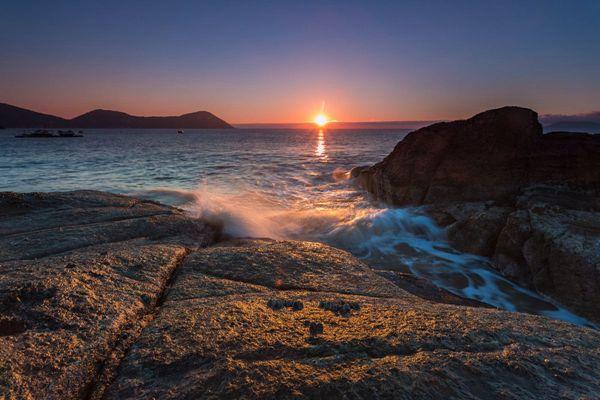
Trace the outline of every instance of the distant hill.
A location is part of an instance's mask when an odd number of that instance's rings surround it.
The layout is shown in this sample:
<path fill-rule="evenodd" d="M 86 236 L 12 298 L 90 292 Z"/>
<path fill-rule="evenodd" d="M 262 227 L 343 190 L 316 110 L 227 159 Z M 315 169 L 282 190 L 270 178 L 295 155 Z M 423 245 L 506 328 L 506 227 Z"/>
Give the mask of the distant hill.
<path fill-rule="evenodd" d="M 149 117 L 133 116 L 119 111 L 103 110 L 94 110 L 72 119 L 66 119 L 55 116 L 39 113 L 0 102 L 0 126 L 7 128 L 80 128 L 99 129 L 122 128 L 155 129 L 228 129 L 233 127 L 225 121 L 206 111 L 200 111 L 179 116 Z"/>
<path fill-rule="evenodd" d="M 544 132 L 557 131 L 585 132 L 592 133 L 600 133 L 600 111 L 595 112 L 570 115 L 554 114 L 542 115 L 539 119 L 544 128 Z"/>
<path fill-rule="evenodd" d="M 65 127 L 68 121 L 62 118 L 46 114 L 36 112 L 3 103 L 0 103 L 0 126 L 7 128 L 31 128 L 35 127 L 54 128 Z"/>
<path fill-rule="evenodd" d="M 559 121 L 549 125 L 544 126 L 544 132 L 560 131 L 577 132 L 600 133 L 600 123 L 592 121 Z"/>

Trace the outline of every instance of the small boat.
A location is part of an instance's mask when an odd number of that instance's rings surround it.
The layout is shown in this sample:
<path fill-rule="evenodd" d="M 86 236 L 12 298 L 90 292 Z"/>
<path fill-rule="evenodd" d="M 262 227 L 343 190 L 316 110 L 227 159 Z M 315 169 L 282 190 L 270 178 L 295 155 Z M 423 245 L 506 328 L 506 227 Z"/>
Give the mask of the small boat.
<path fill-rule="evenodd" d="M 177 132 L 178 134 L 182 134 L 185 132 L 182 130 L 178 130 Z"/>
<path fill-rule="evenodd" d="M 55 134 L 47 130 L 39 129 L 35 131 L 30 133 L 24 133 L 19 135 L 15 135 L 16 138 L 61 138 L 80 137 L 84 136 L 81 134 L 76 134 L 73 130 L 63 131 L 60 130 Z"/>
<path fill-rule="evenodd" d="M 61 137 L 83 137 L 83 135 L 79 134 L 77 134 L 73 131 L 72 130 L 64 131 L 60 131 L 59 129 L 58 134 L 58 136 Z"/>
<path fill-rule="evenodd" d="M 35 131 L 30 133 L 24 133 L 20 135 L 16 135 L 15 137 L 20 138 L 50 138 L 57 137 L 49 131 L 47 130 L 43 130 L 39 129 Z"/>

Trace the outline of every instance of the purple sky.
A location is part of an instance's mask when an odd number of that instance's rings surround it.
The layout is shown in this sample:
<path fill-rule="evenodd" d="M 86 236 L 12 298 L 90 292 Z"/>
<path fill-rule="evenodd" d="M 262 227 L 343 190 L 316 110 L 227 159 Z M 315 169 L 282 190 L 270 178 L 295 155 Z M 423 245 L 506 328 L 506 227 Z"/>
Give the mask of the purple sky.
<path fill-rule="evenodd" d="M 206 109 L 233 123 L 262 122 L 297 122 L 310 120 L 325 101 L 327 113 L 334 119 L 349 121 L 448 119 L 468 116 L 485 109 L 509 104 L 531 107 L 542 113 L 579 113 L 600 109 L 600 1 L 331 1 L 206 1 L 19 1 L 4 2 L 0 7 L 0 101 L 69 118 L 94 108 L 116 109 L 138 115 L 178 114 Z"/>

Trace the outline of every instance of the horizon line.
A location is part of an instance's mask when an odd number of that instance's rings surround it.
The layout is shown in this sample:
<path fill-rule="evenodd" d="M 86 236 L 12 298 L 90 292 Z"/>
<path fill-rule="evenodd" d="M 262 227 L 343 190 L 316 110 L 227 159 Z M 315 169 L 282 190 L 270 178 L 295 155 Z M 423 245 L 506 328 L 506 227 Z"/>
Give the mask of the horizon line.
<path fill-rule="evenodd" d="M 0 104 L 11 106 L 38 113 L 70 120 L 94 111 L 107 111 L 124 113 L 136 117 L 177 117 L 200 112 L 206 112 L 211 114 L 233 126 L 245 127 L 271 126 L 280 125 L 278 126 L 305 125 L 313 126 L 314 122 L 311 120 L 288 122 L 231 122 L 223 117 L 207 109 L 203 109 L 181 113 L 173 114 L 175 113 L 161 115 L 155 114 L 143 114 L 131 113 L 117 109 L 113 107 L 108 108 L 104 107 L 96 107 L 72 117 L 68 117 L 61 114 L 57 114 L 44 111 L 38 111 L 32 108 L 27 108 L 27 106 L 14 105 L 5 101 L 0 101 Z M 327 125 L 344 124 L 378 124 L 382 125 L 387 124 L 393 125 L 404 124 L 430 124 L 448 121 L 468 119 L 472 115 L 465 117 L 439 118 L 418 119 L 364 120 L 342 121 L 331 121 Z M 550 117 L 583 117 L 600 112 L 600 110 L 595 110 L 575 113 L 571 114 L 565 113 L 545 113 L 539 112 L 530 107 L 524 106 L 517 106 L 531 109 L 537 113 L 539 118 Z"/>

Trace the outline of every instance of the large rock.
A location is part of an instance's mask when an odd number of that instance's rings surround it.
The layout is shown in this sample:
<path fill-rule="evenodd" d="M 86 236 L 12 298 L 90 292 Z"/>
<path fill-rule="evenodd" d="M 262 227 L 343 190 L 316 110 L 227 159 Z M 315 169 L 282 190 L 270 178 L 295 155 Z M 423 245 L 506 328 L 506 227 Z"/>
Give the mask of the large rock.
<path fill-rule="evenodd" d="M 140 237 L 155 239 L 177 236 L 196 238 L 201 242 L 206 242 L 213 233 L 203 222 L 190 219 L 182 211 L 152 202 L 95 191 L 78 191 L 62 193 L 31 193 L 27 194 L 7 193 L 0 193 L 0 261 L 33 259 L 87 246 L 103 243 L 123 241 Z"/>
<path fill-rule="evenodd" d="M 75 192 L 54 194 L 0 194 L 0 260 L 0 399 L 63 399 L 314 398 L 359 398 L 593 398 L 600 390 L 597 373 L 600 368 L 600 332 L 541 317 L 482 308 L 430 303 L 401 289 L 407 282 L 382 276 L 346 252 L 315 243 L 262 240 L 239 240 L 214 244 L 215 230 L 171 207 L 97 192 Z M 42 250 L 19 245 L 30 234 Z M 63 246 L 43 244 L 59 240 Z M 130 220 L 145 220 L 143 227 Z"/>
<path fill-rule="evenodd" d="M 592 197 L 583 209 L 577 207 L 578 202 L 584 200 L 584 196 L 578 196 L 578 201 L 572 203 L 569 199 L 572 194 L 546 188 L 528 189 L 517 201 L 517 210 L 510 215 L 499 236 L 498 245 L 493 254 L 495 264 L 499 270 L 514 274 L 515 280 L 528 284 L 540 292 L 555 298 L 568 307 L 595 321 L 600 321 L 600 208 L 593 208 L 593 203 L 598 200 Z"/>
<path fill-rule="evenodd" d="M 415 131 L 406 136 L 382 162 L 358 172 L 358 178 L 366 188 L 378 198 L 396 205 L 498 200 L 509 202 L 524 188 L 533 184 L 558 184 L 600 191 L 600 137 L 584 134 L 559 133 L 543 135 L 536 113 L 528 109 L 516 107 L 505 107 L 499 109 L 487 111 L 465 120 L 435 124 Z"/>
<path fill-rule="evenodd" d="M 535 111 L 516 107 L 505 107 L 479 114 L 467 120 L 432 125 L 411 133 L 381 162 L 369 168 L 358 169 L 355 173 L 363 186 L 378 198 L 395 205 L 426 205 L 427 212 L 447 229 L 448 239 L 460 250 L 491 257 L 495 268 L 508 278 L 556 299 L 573 310 L 595 321 L 600 321 L 600 263 L 598 257 L 600 245 L 600 135 L 559 132 L 543 135 Z"/>
<path fill-rule="evenodd" d="M 441 224 L 447 226 L 448 239 L 459 250 L 490 257 L 494 268 L 506 277 L 524 286 L 553 298 L 574 311 L 596 322 L 600 322 L 600 209 L 597 197 L 556 187 L 531 187 L 515 198 L 515 207 L 498 207 L 484 203 L 459 203 L 428 205 L 424 210 Z"/>

